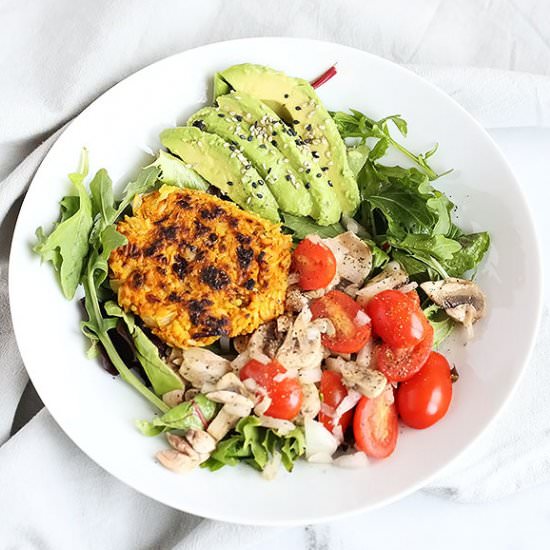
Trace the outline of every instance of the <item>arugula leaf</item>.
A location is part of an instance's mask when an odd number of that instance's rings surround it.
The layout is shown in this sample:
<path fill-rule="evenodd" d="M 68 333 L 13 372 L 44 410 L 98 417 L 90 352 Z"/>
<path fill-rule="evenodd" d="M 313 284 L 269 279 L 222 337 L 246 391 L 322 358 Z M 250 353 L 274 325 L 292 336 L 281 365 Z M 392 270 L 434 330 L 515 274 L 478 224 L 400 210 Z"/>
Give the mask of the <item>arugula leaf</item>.
<path fill-rule="evenodd" d="M 123 319 L 127 326 L 135 346 L 136 356 L 139 362 L 143 367 L 148 378 L 151 383 L 156 394 L 160 396 L 170 391 L 183 388 L 183 384 L 181 379 L 160 357 L 157 346 L 150 340 L 142 329 L 136 325 L 134 317 L 131 313 L 124 312 L 120 306 L 113 301 L 109 301 L 104 304 L 104 308 L 107 314 L 111 316 Z"/>
<path fill-rule="evenodd" d="M 315 223 L 315 221 L 310 218 L 296 216 L 285 213 L 283 215 L 284 220 L 283 225 L 292 231 L 295 239 L 304 239 L 307 235 L 316 234 L 323 238 L 327 238 L 334 237 L 346 231 L 344 227 L 339 223 L 326 226 L 321 226 Z"/>
<path fill-rule="evenodd" d="M 428 235 L 408 233 L 405 238 L 399 241 L 391 239 L 388 241 L 395 247 L 407 251 L 413 255 L 416 253 L 425 253 L 440 260 L 453 260 L 454 255 L 462 249 L 460 243 L 454 240 L 438 234 L 432 236 Z"/>
<path fill-rule="evenodd" d="M 482 232 L 463 235 L 459 236 L 457 240 L 461 247 L 459 251 L 454 254 L 452 258 L 446 260 L 443 264 L 449 276 L 456 277 L 461 277 L 467 272 L 475 268 L 482 260 L 489 248 L 490 244 L 490 235 L 486 232 Z"/>
<path fill-rule="evenodd" d="M 422 310 L 423 311 L 434 330 L 434 347 L 437 349 L 446 338 L 451 334 L 455 327 L 455 324 L 451 318 L 446 314 L 444 310 L 435 304 L 433 304 Z"/>
<path fill-rule="evenodd" d="M 92 203 L 83 183 L 88 173 L 88 161 L 87 152 L 83 151 L 78 171 L 68 176 L 78 194 L 78 208 L 76 204 L 77 197 L 72 196 L 66 197 L 61 201 L 61 221 L 56 224 L 51 232 L 47 237 L 42 228 L 37 229 L 36 234 L 38 243 L 33 247 L 33 251 L 39 254 L 42 260 L 51 262 L 57 274 L 65 298 L 72 299 L 80 280 L 86 256 L 88 252 L 88 238 L 93 225 L 92 208 Z"/>
<path fill-rule="evenodd" d="M 100 215 L 106 225 L 113 222 L 115 213 L 114 202 L 114 198 L 111 179 L 105 169 L 100 169 L 96 174 L 90 183 L 89 186 L 91 197 L 93 216 Z"/>
<path fill-rule="evenodd" d="M 218 409 L 218 405 L 201 394 L 197 394 L 191 401 L 183 402 L 169 410 L 159 417 L 154 418 L 151 422 L 143 420 L 136 422 L 136 425 L 143 435 L 150 436 L 155 436 L 167 431 L 174 430 L 179 430 L 186 431 L 190 429 L 204 429 L 204 425 L 200 415 L 197 412 L 197 407 L 206 421 L 212 420 L 216 414 Z"/>
<path fill-rule="evenodd" d="M 164 184 L 173 185 L 182 188 L 201 190 L 205 191 L 209 188 L 209 183 L 193 169 L 189 167 L 180 159 L 166 152 L 161 150 L 158 155 L 157 159 L 150 166 L 158 167 L 161 171 L 159 177 Z"/>
<path fill-rule="evenodd" d="M 241 461 L 260 471 L 264 470 L 277 453 L 281 453 L 281 460 L 286 470 L 291 471 L 295 460 L 305 453 L 305 436 L 302 428 L 298 427 L 286 435 L 280 435 L 273 430 L 260 426 L 260 420 L 256 417 L 250 416 L 240 420 L 234 432 L 221 441 L 208 460 L 200 466 L 215 471 L 226 465 L 234 466 Z"/>
<path fill-rule="evenodd" d="M 341 112 L 332 112 L 330 113 L 335 123 L 342 138 L 360 138 L 363 142 L 369 138 L 375 138 L 380 140 L 372 151 L 375 151 L 380 141 L 383 141 L 376 153 L 371 155 L 371 160 L 375 160 L 382 157 L 389 146 L 392 146 L 401 152 L 417 165 L 427 175 L 430 180 L 434 180 L 440 177 L 428 164 L 428 159 L 434 155 L 437 150 L 437 145 L 425 153 L 421 154 L 414 154 L 394 139 L 390 133 L 388 126 L 388 122 L 392 122 L 396 127 L 402 136 L 406 136 L 408 130 L 406 121 L 399 115 L 392 115 L 381 119 L 377 121 L 354 109 L 350 109 L 350 113 Z"/>

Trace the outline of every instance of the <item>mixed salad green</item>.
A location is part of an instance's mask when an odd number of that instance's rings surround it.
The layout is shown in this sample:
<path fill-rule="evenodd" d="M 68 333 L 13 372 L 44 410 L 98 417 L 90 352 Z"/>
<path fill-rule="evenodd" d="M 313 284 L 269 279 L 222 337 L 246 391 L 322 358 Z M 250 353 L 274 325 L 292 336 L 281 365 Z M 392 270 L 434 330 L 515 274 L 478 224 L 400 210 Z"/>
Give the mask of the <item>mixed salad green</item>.
<path fill-rule="evenodd" d="M 404 269 L 412 281 L 421 282 L 472 275 L 489 249 L 490 239 L 486 232 L 464 233 L 453 220 L 455 206 L 437 185 L 446 172 L 438 174 L 430 164 L 438 145 L 421 155 L 410 151 L 393 135 L 407 136 L 407 122 L 397 114 L 375 121 L 359 111 L 327 112 L 311 87 L 300 80 L 297 87 L 300 101 L 312 102 L 316 110 L 312 118 L 326 133 L 310 155 L 306 138 L 295 137 L 297 125 L 312 126 L 308 119 L 302 119 L 299 106 L 290 115 L 274 103 L 268 77 L 259 79 L 249 86 L 240 72 L 231 68 L 215 76 L 214 89 L 217 108 L 207 107 L 191 118 L 190 127 L 165 130 L 161 141 L 171 152 L 160 151 L 155 161 L 140 171 L 136 179 L 128 184 L 117 200 L 107 171 L 101 168 L 86 186 L 88 155 L 84 150 L 78 170 L 70 174 L 71 190 L 60 202 L 60 218 L 48 234 L 39 227 L 34 251 L 55 269 L 64 298 L 73 299 L 79 286 L 83 286 L 86 317 L 80 327 L 91 343 L 89 357 L 104 356 L 110 368 L 158 409 L 160 416 L 136 424 L 143 434 L 153 436 L 166 432 L 184 433 L 189 429 L 202 430 L 216 416 L 221 406 L 200 393 L 171 408 L 161 397 L 184 387 L 181 377 L 167 364 L 165 351 L 139 319 L 117 306 L 115 293 L 109 283 L 109 259 L 111 252 L 127 242 L 115 226 L 139 196 L 167 184 L 205 191 L 214 187 L 241 206 L 273 220 L 279 220 L 297 242 L 312 234 L 331 239 L 350 230 L 371 247 L 373 260 L 371 276 L 379 274 L 392 260 Z M 306 449 L 304 430 L 300 425 L 285 433 L 262 425 L 256 415 L 244 416 L 201 464 L 213 470 L 243 461 L 261 471 L 281 462 L 288 471 Z M 454 323 L 441 307 L 424 298 L 423 310 L 434 330 L 435 348 L 453 331 Z M 234 141 L 229 138 L 231 126 L 221 126 L 216 136 L 217 118 L 236 117 L 244 134 Z M 232 181 L 232 163 L 244 150 L 251 157 L 238 181 Z M 266 145 L 258 147 L 252 138 L 262 131 L 257 121 L 268 118 L 272 135 Z M 385 160 L 391 150 L 403 155 L 408 166 L 389 165 Z M 218 164 L 202 162 L 200 148 L 207 147 Z M 316 164 L 326 145 L 329 161 L 325 170 Z M 244 103 L 251 117 L 234 113 Z M 274 172 L 285 186 L 281 193 Z M 202 134 L 210 136 L 204 144 Z"/>

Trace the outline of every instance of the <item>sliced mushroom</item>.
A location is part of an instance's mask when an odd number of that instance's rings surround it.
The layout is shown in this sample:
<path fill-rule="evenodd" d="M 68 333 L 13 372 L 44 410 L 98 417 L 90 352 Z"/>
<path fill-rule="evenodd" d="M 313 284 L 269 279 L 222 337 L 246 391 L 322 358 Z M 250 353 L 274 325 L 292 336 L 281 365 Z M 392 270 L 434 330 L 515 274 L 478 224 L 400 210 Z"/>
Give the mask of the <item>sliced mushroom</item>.
<path fill-rule="evenodd" d="M 162 395 L 162 400 L 171 408 L 175 407 L 184 401 L 185 392 L 184 388 L 182 389 L 178 389 L 170 391 Z"/>
<path fill-rule="evenodd" d="M 198 453 L 187 440 L 173 433 L 167 432 L 166 434 L 166 438 L 171 447 L 177 451 L 195 460 L 199 459 Z"/>
<path fill-rule="evenodd" d="M 206 349 L 200 348 L 190 348 L 183 351 L 182 363 L 179 371 L 182 377 L 190 382 L 195 388 L 200 388 L 206 383 L 211 383 L 215 384 L 223 375 L 231 370 L 231 365 L 229 361 Z"/>
<path fill-rule="evenodd" d="M 229 413 L 235 416 L 240 417 L 248 416 L 254 405 L 253 401 L 247 397 L 235 392 L 224 390 L 217 391 L 214 391 L 206 394 L 207 398 L 215 402 L 224 404 L 224 409 Z"/>
<path fill-rule="evenodd" d="M 242 382 L 238 376 L 234 372 L 229 372 L 224 375 L 215 385 L 215 390 L 226 390 L 239 393 L 244 394 L 245 388 Z"/>
<path fill-rule="evenodd" d="M 232 341 L 234 346 L 237 353 L 243 353 L 246 349 L 248 345 L 250 339 L 250 335 L 246 334 L 248 335 L 240 335 L 235 337 Z"/>
<path fill-rule="evenodd" d="M 276 418 L 268 416 L 259 416 L 260 425 L 263 427 L 274 429 L 282 435 L 286 435 L 292 431 L 295 427 L 294 423 L 290 421 Z"/>
<path fill-rule="evenodd" d="M 364 367 L 353 361 L 347 361 L 340 357 L 326 359 L 325 365 L 331 370 L 335 370 L 341 374 L 343 383 L 349 388 L 354 389 L 363 395 L 370 398 L 375 398 L 382 394 L 387 385 L 387 378 L 379 371 L 372 368 Z"/>
<path fill-rule="evenodd" d="M 252 335 L 249 341 L 247 348 L 248 353 L 251 358 L 256 358 L 262 355 L 266 356 L 270 359 L 274 358 L 285 337 L 284 333 L 279 331 L 277 322 L 274 320 L 260 326 Z"/>
<path fill-rule="evenodd" d="M 309 308 L 305 307 L 296 318 L 277 353 L 276 358 L 284 367 L 290 370 L 295 369 L 299 372 L 304 370 L 318 368 L 323 358 L 323 353 L 321 341 L 321 332 L 317 326 L 312 323 L 312 315 Z"/>
<path fill-rule="evenodd" d="M 372 252 L 369 246 L 355 234 L 351 230 L 332 238 L 322 240 L 332 250 L 337 262 L 337 272 L 340 278 L 347 280 L 353 283 L 360 284 L 366 279 L 370 272 L 372 267 Z"/>
<path fill-rule="evenodd" d="M 392 289 L 396 289 L 406 284 L 408 280 L 408 275 L 400 266 L 397 262 L 389 262 L 380 274 L 370 280 L 362 289 L 358 291 L 356 298 L 359 304 L 363 306 L 367 304 L 369 300 L 377 294 L 385 290 Z"/>
<path fill-rule="evenodd" d="M 289 287 L 286 293 L 285 307 L 287 311 L 298 313 L 308 306 L 309 301 L 307 297 L 303 294 L 299 288 L 295 287 Z"/>
<path fill-rule="evenodd" d="M 303 402 L 302 401 L 301 413 L 304 418 L 315 418 L 319 412 L 321 408 L 321 402 L 318 389 L 315 384 L 311 383 L 307 384 L 302 384 Z"/>
<path fill-rule="evenodd" d="M 470 333 L 473 324 L 484 316 L 486 311 L 486 299 L 484 294 L 478 285 L 472 281 L 456 278 L 448 278 L 440 281 L 431 281 L 423 283 L 420 286 L 433 302 L 443 308 L 450 317 L 463 324 Z"/>
<path fill-rule="evenodd" d="M 216 440 L 207 432 L 203 430 L 190 429 L 186 432 L 185 437 L 187 441 L 197 453 L 202 454 L 206 454 L 210 453 L 215 450 L 216 446 Z"/>
<path fill-rule="evenodd" d="M 199 465 L 200 461 L 200 458 L 197 454 L 197 458 L 193 458 L 174 449 L 166 449 L 156 453 L 156 458 L 163 466 L 172 471 L 178 473 L 184 473 L 193 469 Z"/>
<path fill-rule="evenodd" d="M 219 441 L 237 424 L 240 419 L 240 417 L 229 412 L 225 404 L 213 420 L 209 424 L 207 431 L 215 440 Z"/>

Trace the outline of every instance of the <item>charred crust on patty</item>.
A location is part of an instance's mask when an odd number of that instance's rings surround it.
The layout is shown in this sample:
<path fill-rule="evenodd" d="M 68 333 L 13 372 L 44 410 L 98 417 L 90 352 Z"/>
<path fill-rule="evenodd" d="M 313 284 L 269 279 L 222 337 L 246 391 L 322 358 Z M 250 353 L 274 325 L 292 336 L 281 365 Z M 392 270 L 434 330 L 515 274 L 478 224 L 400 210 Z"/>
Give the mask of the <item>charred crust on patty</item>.
<path fill-rule="evenodd" d="M 230 279 L 226 272 L 222 269 L 216 267 L 212 265 L 210 265 L 203 268 L 200 273 L 200 277 L 202 282 L 203 282 L 215 290 L 220 290 L 224 288 L 230 284 Z"/>

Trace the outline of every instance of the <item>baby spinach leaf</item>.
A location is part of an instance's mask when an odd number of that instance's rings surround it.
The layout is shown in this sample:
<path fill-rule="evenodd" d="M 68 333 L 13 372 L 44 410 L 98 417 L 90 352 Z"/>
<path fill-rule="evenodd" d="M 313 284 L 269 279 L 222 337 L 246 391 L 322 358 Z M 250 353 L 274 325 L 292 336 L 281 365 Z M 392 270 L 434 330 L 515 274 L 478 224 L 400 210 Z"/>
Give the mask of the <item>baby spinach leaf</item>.
<path fill-rule="evenodd" d="M 78 194 L 78 208 L 76 204 L 76 197 L 64 198 L 61 204 L 61 221 L 56 224 L 50 234 L 46 235 L 42 228 L 38 228 L 36 234 L 38 241 L 33 250 L 41 256 L 42 260 L 51 262 L 57 274 L 64 296 L 68 299 L 72 299 L 80 280 L 84 264 L 89 248 L 88 240 L 93 222 L 91 201 L 84 184 L 88 171 L 87 153 L 83 151 L 79 171 L 69 174 L 69 178 Z"/>
<path fill-rule="evenodd" d="M 446 312 L 434 303 L 423 310 L 434 331 L 434 348 L 438 348 L 445 339 L 451 334 L 455 327 L 453 320 L 445 313 Z"/>
<path fill-rule="evenodd" d="M 184 402 L 174 407 L 166 412 L 161 416 L 155 418 L 150 422 L 143 420 L 135 422 L 142 434 L 149 436 L 155 436 L 167 431 L 174 430 L 179 430 L 186 431 L 190 429 L 204 429 L 203 421 L 197 412 L 197 407 L 206 421 L 212 420 L 216 414 L 218 408 L 216 403 L 210 400 L 202 394 L 198 394 L 190 401 Z"/>
<path fill-rule="evenodd" d="M 159 178 L 164 184 L 173 185 L 182 188 L 201 190 L 206 191 L 210 184 L 196 172 L 180 159 L 166 152 L 161 150 L 155 162 L 149 166 L 156 166 L 161 170 Z"/>
<path fill-rule="evenodd" d="M 136 325 L 133 314 L 124 312 L 114 301 L 108 301 L 104 306 L 106 313 L 111 316 L 122 318 L 127 326 L 134 343 L 137 358 L 139 362 L 143 367 L 148 378 L 151 383 L 156 394 L 162 396 L 163 394 L 176 389 L 181 389 L 183 385 L 181 378 L 160 358 L 157 346 L 150 340 L 142 329 Z"/>

